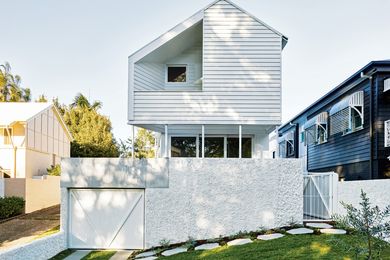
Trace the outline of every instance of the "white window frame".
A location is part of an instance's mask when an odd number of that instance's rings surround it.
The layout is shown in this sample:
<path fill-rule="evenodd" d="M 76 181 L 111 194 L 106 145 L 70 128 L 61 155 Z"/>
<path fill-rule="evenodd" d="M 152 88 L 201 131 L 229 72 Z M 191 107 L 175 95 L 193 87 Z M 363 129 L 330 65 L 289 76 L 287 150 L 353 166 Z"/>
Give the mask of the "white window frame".
<path fill-rule="evenodd" d="M 360 129 L 361 131 L 364 127 L 364 106 L 361 106 L 362 110 L 361 114 L 355 107 L 351 107 L 350 105 L 349 110 L 348 127 L 349 128 L 345 131 L 344 135 L 359 131 Z M 353 129 L 352 126 L 352 110 L 356 111 L 359 114 L 361 118 L 362 123 L 361 126 L 358 127 Z"/>
<path fill-rule="evenodd" d="M 319 145 L 328 142 L 328 124 L 324 124 L 326 125 L 325 129 L 322 125 L 323 124 L 316 124 L 316 129 L 315 133 L 316 137 L 315 144 Z M 323 129 L 325 134 L 324 141 L 321 142 L 320 139 L 320 137 L 318 133 L 319 133 L 319 129 Z"/>
<path fill-rule="evenodd" d="M 188 64 L 166 64 L 165 67 L 165 84 L 170 85 L 174 85 L 172 86 L 179 85 L 188 85 Z M 169 82 L 168 79 L 168 68 L 170 67 L 185 67 L 186 69 L 186 81 L 184 82 Z"/>

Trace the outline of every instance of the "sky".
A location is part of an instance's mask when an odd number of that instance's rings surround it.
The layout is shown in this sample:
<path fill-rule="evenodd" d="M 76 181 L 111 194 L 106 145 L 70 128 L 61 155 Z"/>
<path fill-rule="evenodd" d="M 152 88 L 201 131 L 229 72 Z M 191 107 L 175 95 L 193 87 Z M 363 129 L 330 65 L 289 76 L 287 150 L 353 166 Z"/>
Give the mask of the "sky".
<path fill-rule="evenodd" d="M 0 64 L 6 61 L 11 64 L 12 72 L 22 77 L 22 86 L 31 88 L 34 99 L 43 94 L 50 98 L 58 97 L 61 103 L 69 104 L 77 93 L 81 92 L 92 100 L 103 101 L 102 113 L 110 117 L 115 137 L 125 139 L 131 135 L 130 128 L 127 124 L 127 57 L 134 52 L 187 18 L 211 2 L 211 0 L 144 0 L 140 1 L 120 0 L 105 1 L 99 0 L 70 0 L 64 1 L 42 0 L 0 0 L 2 23 L 0 31 Z M 282 54 L 282 121 L 286 122 L 362 67 L 372 60 L 390 59 L 390 0 L 331 0 L 323 1 L 301 0 L 232 0 L 237 4 L 288 37 L 289 41 Z"/>

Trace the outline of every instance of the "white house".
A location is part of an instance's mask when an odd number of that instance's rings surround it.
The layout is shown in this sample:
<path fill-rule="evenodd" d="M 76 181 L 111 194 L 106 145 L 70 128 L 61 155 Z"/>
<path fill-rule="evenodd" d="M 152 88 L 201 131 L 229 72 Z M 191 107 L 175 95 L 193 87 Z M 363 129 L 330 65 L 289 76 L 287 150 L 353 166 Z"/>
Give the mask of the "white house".
<path fill-rule="evenodd" d="M 11 103 L 0 103 L 0 196 L 19 196 L 25 198 L 26 202 L 26 213 L 37 209 L 55 204 L 59 204 L 59 178 L 43 182 L 31 181 L 39 176 L 47 174 L 47 168 L 60 163 L 61 158 L 70 157 L 70 144 L 72 137 L 61 116 L 53 104 L 47 103 L 23 103 L 25 102 Z"/>
<path fill-rule="evenodd" d="M 228 0 L 217 0 L 131 55 L 129 61 L 128 123 L 133 126 L 149 129 L 161 134 L 158 143 L 157 154 L 162 157 L 264 158 L 270 157 L 268 134 L 281 123 L 281 52 L 287 42 L 287 37 Z"/>

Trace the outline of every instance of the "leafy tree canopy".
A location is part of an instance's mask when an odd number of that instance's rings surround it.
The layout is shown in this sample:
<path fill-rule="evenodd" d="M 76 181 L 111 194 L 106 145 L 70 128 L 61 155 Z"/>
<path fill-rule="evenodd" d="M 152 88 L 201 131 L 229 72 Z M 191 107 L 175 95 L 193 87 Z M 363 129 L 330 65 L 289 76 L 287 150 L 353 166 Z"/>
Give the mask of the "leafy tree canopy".
<path fill-rule="evenodd" d="M 85 96 L 79 93 L 75 98 L 73 103 L 68 106 L 60 105 L 57 99 L 53 100 L 53 102 L 57 107 L 59 111 L 63 114 L 64 120 L 73 135 L 74 140 L 71 144 L 71 157 L 118 157 L 119 155 L 117 144 L 113 136 L 111 123 L 109 118 L 99 113 L 98 111 L 101 106 L 101 102 L 96 101 L 91 104 Z"/>
<path fill-rule="evenodd" d="M 29 88 L 21 88 L 21 77 L 18 75 L 13 75 L 11 72 L 11 67 L 9 63 L 5 62 L 4 64 L 0 64 L 0 102 L 27 102 L 31 101 L 31 92 Z"/>

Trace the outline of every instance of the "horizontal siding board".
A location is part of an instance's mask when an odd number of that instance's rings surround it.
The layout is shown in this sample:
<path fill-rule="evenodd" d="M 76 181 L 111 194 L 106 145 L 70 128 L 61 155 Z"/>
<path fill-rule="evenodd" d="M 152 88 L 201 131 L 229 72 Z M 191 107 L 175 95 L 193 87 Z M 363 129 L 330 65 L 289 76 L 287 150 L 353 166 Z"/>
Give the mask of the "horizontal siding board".
<path fill-rule="evenodd" d="M 328 142 L 320 145 L 312 145 L 308 146 L 308 170 L 314 170 L 324 168 L 334 167 L 369 160 L 370 158 L 370 149 L 369 126 L 369 90 L 365 84 L 357 88 L 352 92 L 364 90 L 364 128 L 356 132 L 344 135 L 340 134 L 329 137 Z"/>
<path fill-rule="evenodd" d="M 156 73 L 145 81 L 145 88 L 136 88 L 134 95 L 134 122 L 142 122 L 146 124 L 153 124 L 165 122 L 204 123 L 212 124 L 245 122 L 247 124 L 255 124 L 274 125 L 280 123 L 281 117 L 281 37 L 275 33 L 266 26 L 227 2 L 221 1 L 205 9 L 203 23 L 203 45 L 202 60 L 203 82 L 201 91 L 186 91 L 184 86 L 182 91 L 165 90 L 161 91 L 152 88 L 157 84 L 160 77 L 158 73 L 159 67 L 144 67 L 136 69 L 136 74 L 140 77 L 146 77 L 150 70 Z M 140 85 L 140 80 L 136 79 L 137 84 Z"/>

